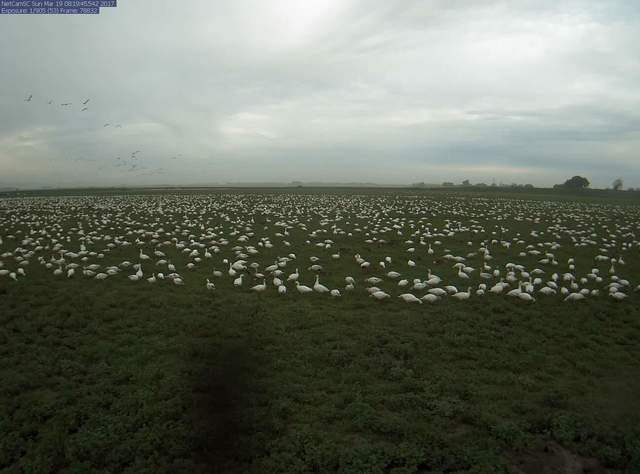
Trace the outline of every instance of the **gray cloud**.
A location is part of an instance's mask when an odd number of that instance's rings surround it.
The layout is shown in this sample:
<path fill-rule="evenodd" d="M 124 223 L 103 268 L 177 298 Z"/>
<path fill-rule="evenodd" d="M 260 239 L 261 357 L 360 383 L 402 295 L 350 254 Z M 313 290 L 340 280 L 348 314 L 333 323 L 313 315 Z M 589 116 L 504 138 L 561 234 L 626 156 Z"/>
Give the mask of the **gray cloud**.
<path fill-rule="evenodd" d="M 0 185 L 53 185 L 182 184 L 233 181 L 374 181 L 390 183 L 454 180 L 525 182 L 548 186 L 578 172 L 589 177 L 595 186 L 605 186 L 621 174 L 627 185 L 640 186 L 640 61 L 635 53 L 640 42 L 640 8 L 626 1 L 465 1 L 423 0 L 384 1 L 310 0 L 305 2 L 244 0 L 229 2 L 204 0 L 185 2 L 141 0 L 103 11 L 100 16 L 66 17 L 0 16 Z M 87 111 L 80 112 L 80 101 L 90 98 Z M 141 150 L 134 160 L 127 158 L 136 150 Z M 32 102 L 22 100 L 33 93 Z"/>

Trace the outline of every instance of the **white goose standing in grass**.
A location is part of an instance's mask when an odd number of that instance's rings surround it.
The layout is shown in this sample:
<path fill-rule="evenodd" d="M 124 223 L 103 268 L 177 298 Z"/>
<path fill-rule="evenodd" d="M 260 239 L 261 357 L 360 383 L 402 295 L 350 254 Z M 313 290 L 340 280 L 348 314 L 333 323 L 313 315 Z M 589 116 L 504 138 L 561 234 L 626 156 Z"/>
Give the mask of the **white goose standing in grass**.
<path fill-rule="evenodd" d="M 439 297 L 446 296 L 448 293 L 444 289 L 440 288 L 432 288 L 427 291 L 427 294 L 431 294 Z"/>
<path fill-rule="evenodd" d="M 313 289 L 312 289 L 307 286 L 300 284 L 299 281 L 295 280 L 296 288 L 298 292 L 302 294 L 309 293 L 313 292 Z"/>
<path fill-rule="evenodd" d="M 234 277 L 237 275 L 237 272 L 233 267 L 231 262 L 229 262 L 229 267 L 228 272 L 229 276 L 233 278 Z"/>
<path fill-rule="evenodd" d="M 518 283 L 518 287 L 509 291 L 507 294 L 507 296 L 516 297 L 518 297 L 522 291 L 522 285 L 519 281 Z"/>
<path fill-rule="evenodd" d="M 298 268 L 296 268 L 296 271 L 288 276 L 287 281 L 298 281 L 298 280 L 300 276 Z"/>
<path fill-rule="evenodd" d="M 355 288 L 355 283 L 353 279 L 352 278 L 349 280 L 347 280 L 347 285 L 345 286 L 345 290 L 348 291 L 353 291 Z M 351 278 L 349 277 L 348 277 L 346 278 Z"/>
<path fill-rule="evenodd" d="M 469 275 L 468 275 L 461 269 L 459 269 L 457 274 L 458 276 L 458 278 L 465 279 L 469 279 Z"/>
<path fill-rule="evenodd" d="M 414 295 L 410 293 L 406 293 L 398 296 L 398 298 L 402 299 L 405 303 L 417 303 L 422 304 L 422 300 L 418 298 Z"/>
<path fill-rule="evenodd" d="M 370 294 L 370 297 L 372 297 L 378 300 L 382 300 L 390 297 L 391 296 L 383 291 L 379 290 Z"/>
<path fill-rule="evenodd" d="M 426 283 L 430 286 L 434 286 L 439 285 L 442 281 L 442 280 L 439 276 L 435 275 L 432 274 L 431 269 L 428 269 L 428 275 Z"/>
<path fill-rule="evenodd" d="M 585 298 L 585 296 L 583 294 L 579 293 L 569 293 L 564 299 L 564 301 L 577 301 L 584 300 Z"/>
<path fill-rule="evenodd" d="M 430 293 L 428 293 L 422 297 L 421 300 L 430 303 L 434 303 L 440 300 L 440 296 Z"/>
<path fill-rule="evenodd" d="M 461 301 L 463 300 L 467 300 L 470 298 L 471 294 L 471 287 L 469 287 L 466 292 L 458 292 L 450 296 L 453 298 Z"/>
<path fill-rule="evenodd" d="M 518 298 L 525 301 L 535 301 L 535 299 L 530 293 L 526 292 L 520 292 L 522 293 L 518 294 Z"/>
<path fill-rule="evenodd" d="M 622 300 L 627 298 L 629 296 L 624 293 L 619 291 L 615 291 L 617 292 L 611 293 L 611 297 L 619 301 L 623 301 Z"/>
<path fill-rule="evenodd" d="M 316 277 L 315 282 L 313 286 L 313 290 L 319 293 L 326 293 L 330 291 L 327 287 L 319 283 L 319 277 L 317 274 Z"/>
<path fill-rule="evenodd" d="M 556 290 L 548 286 L 547 286 L 540 288 L 537 292 L 547 296 L 551 296 L 556 294 Z"/>
<path fill-rule="evenodd" d="M 504 283 L 502 279 L 501 281 L 492 286 L 488 291 L 493 294 L 494 294 L 498 295 L 502 293 L 504 289 Z"/>
<path fill-rule="evenodd" d="M 424 282 L 418 281 L 414 283 L 412 287 L 415 290 L 420 291 L 425 290 L 428 286 L 426 282 Z"/>

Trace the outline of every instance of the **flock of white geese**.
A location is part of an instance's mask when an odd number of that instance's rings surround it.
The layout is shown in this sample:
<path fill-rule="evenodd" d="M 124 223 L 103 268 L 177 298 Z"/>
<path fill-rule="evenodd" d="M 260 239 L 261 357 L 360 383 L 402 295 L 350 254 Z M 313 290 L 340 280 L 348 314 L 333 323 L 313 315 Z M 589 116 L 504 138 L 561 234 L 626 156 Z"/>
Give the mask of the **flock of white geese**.
<path fill-rule="evenodd" d="M 633 206 L 441 196 L 304 194 L 298 193 L 222 193 L 141 195 L 55 196 L 0 198 L 0 286 L 50 278 L 107 280 L 118 279 L 124 284 L 202 285 L 202 289 L 215 292 L 243 289 L 258 293 L 291 294 L 325 294 L 334 298 L 361 293 L 375 300 L 397 299 L 407 303 L 434 303 L 447 298 L 464 301 L 473 298 L 506 296 L 526 303 L 549 297 L 571 302 L 600 297 L 623 301 L 638 291 L 638 263 L 640 208 Z"/>

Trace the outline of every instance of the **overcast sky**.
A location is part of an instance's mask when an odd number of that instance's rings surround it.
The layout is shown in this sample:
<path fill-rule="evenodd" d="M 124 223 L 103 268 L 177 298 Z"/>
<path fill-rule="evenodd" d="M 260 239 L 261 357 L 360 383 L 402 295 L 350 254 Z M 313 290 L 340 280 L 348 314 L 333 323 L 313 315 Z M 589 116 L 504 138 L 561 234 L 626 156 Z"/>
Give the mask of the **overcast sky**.
<path fill-rule="evenodd" d="M 104 9 L 99 16 L 0 16 L 0 186 L 186 184 L 238 181 L 310 181 L 402 183 L 455 181 L 512 182 L 551 185 L 576 174 L 587 176 L 595 187 L 605 187 L 620 176 L 627 186 L 640 186 L 640 1 L 456 0 L 228 0 L 120 0 L 118 8 Z"/>

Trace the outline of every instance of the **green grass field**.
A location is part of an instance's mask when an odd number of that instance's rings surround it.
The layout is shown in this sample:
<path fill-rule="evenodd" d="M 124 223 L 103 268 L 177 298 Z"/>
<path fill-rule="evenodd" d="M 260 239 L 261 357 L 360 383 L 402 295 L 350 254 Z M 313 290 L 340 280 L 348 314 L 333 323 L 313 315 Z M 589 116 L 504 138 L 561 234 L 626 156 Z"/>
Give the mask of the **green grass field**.
<path fill-rule="evenodd" d="M 0 470 L 4 472 L 153 472 L 336 472 L 640 472 L 640 294 L 632 291 L 640 282 L 639 242 L 640 206 L 634 199 L 609 199 L 606 195 L 582 197 L 417 190 L 227 190 L 155 192 L 111 191 L 0 196 L 0 267 L 13 271 L 27 258 L 26 276 L 0 276 Z M 535 292 L 535 303 L 488 293 L 461 301 L 446 297 L 434 304 L 404 304 L 398 297 L 397 281 L 383 275 L 395 269 L 406 279 L 427 278 L 427 268 L 461 290 L 478 288 L 482 245 L 490 249 L 493 260 L 485 262 L 502 273 L 489 286 L 507 275 L 507 262 L 544 270 L 543 279 L 570 271 L 588 281 L 578 286 L 602 293 L 576 302 L 564 302 L 560 294 L 546 297 Z M 292 252 L 297 256 L 282 268 L 286 276 L 298 267 L 302 284 L 313 286 L 310 256 L 319 257 L 321 282 L 342 292 L 339 298 L 314 293 L 302 296 L 291 283 L 285 296 L 278 295 L 267 276 L 268 291 L 257 293 L 248 288 L 263 281 L 248 275 L 242 288 L 235 288 L 222 259 L 236 260 L 249 246 L 259 251 L 245 260 L 260 263 L 259 271 Z M 130 282 L 131 267 L 102 281 L 82 275 L 82 267 L 94 262 L 104 267 L 138 261 L 139 249 L 153 257 L 143 264 L 144 278 L 167 268 L 155 265 L 154 249 L 162 250 L 186 284 Z M 81 243 L 105 257 L 65 258 L 80 265 L 72 278 L 54 275 L 55 246 L 77 253 Z M 630 282 L 622 302 L 607 295 L 610 262 L 593 261 L 602 252 L 626 262 L 616 267 L 616 276 Z M 192 250 L 197 242 L 220 251 L 186 269 L 194 259 L 174 245 L 180 242 Z M 463 257 L 476 270 L 461 282 L 445 253 Z M 384 280 L 378 286 L 392 296 L 379 302 L 369 296 L 364 279 L 376 274 Z M 428 231 L 436 252 L 428 254 L 419 237 Z M 553 252 L 557 266 L 539 264 L 545 252 Z M 353 258 L 358 253 L 373 265 L 364 272 Z M 355 291 L 344 291 L 346 274 L 356 278 Z M 594 267 L 600 269 L 602 283 L 586 277 Z M 377 264 L 387 256 L 393 261 L 383 270 Z M 206 277 L 217 285 L 213 292 L 205 288 Z M 213 276 L 214 267 L 224 273 L 220 279 Z M 315 245 L 331 239 L 329 249 Z"/>

